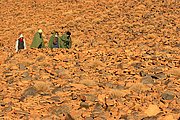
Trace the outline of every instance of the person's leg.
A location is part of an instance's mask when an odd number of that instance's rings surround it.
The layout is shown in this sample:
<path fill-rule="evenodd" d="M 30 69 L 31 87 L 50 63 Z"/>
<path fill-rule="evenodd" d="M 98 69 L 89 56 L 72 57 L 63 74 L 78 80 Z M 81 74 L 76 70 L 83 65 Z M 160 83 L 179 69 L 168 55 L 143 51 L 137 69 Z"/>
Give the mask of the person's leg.
<path fill-rule="evenodd" d="M 38 47 L 38 48 L 42 48 L 42 42 Z"/>

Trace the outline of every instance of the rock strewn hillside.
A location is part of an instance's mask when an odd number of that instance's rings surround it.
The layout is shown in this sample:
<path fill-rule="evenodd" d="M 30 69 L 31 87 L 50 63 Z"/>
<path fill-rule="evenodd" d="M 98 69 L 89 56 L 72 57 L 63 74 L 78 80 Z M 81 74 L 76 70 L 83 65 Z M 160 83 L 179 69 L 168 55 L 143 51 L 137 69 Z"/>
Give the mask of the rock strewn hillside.
<path fill-rule="evenodd" d="M 0 2 L 1 15 L 0 32 L 1 45 L 0 49 L 1 53 L 0 62 L 0 80 L 1 91 L 0 98 L 0 117 L 6 119 L 65 119 L 69 120 L 73 119 L 106 119 L 110 120 L 115 119 L 132 119 L 136 120 L 141 119 L 145 120 L 148 119 L 160 120 L 169 119 L 178 119 L 180 115 L 179 112 L 180 108 L 179 87 L 180 72 L 179 31 L 179 7 L 180 5 L 178 1 L 165 2 L 159 1 L 128 1 L 123 0 L 101 1 L 72 1 L 68 0 L 58 1 L 51 1 L 39 0 L 33 1 L 29 0 L 25 2 L 20 1 L 2 0 Z M 73 48 L 69 50 L 57 49 L 51 50 L 47 48 L 38 50 L 29 48 L 19 53 L 14 53 L 14 44 L 19 32 L 23 32 L 29 47 L 34 34 L 38 28 L 44 29 L 44 35 L 46 46 L 49 39 L 51 31 L 55 29 L 61 33 L 69 29 L 72 32 Z"/>

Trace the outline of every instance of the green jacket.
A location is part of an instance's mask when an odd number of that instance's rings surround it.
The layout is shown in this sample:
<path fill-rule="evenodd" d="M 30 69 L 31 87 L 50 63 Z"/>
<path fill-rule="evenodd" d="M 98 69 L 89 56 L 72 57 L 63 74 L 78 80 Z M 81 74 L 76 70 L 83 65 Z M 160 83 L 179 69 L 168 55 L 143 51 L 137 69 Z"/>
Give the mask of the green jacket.
<path fill-rule="evenodd" d="M 71 48 L 72 44 L 71 37 L 68 38 L 67 34 L 66 33 L 64 34 L 59 38 L 61 39 L 60 43 L 60 47 L 63 48 L 69 48 L 67 49 Z"/>
<path fill-rule="evenodd" d="M 50 38 L 48 46 L 49 48 L 53 48 L 53 42 L 55 38 L 55 34 L 54 32 Z M 60 37 L 58 37 L 58 47 L 61 48 L 60 45 Z"/>
<path fill-rule="evenodd" d="M 38 48 L 41 45 L 41 47 L 40 48 L 45 48 L 45 44 L 44 44 L 43 38 L 40 38 L 40 34 L 38 32 L 34 35 L 33 41 L 31 45 L 30 48 Z M 42 44 L 42 45 L 41 44 Z"/>

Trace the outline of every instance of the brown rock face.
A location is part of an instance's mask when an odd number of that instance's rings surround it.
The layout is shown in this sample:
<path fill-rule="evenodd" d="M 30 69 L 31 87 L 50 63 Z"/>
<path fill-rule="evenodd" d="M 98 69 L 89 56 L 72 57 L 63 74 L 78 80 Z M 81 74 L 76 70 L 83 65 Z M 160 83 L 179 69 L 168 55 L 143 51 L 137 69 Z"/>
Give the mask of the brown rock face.
<path fill-rule="evenodd" d="M 180 39 L 179 35 L 180 33 L 179 8 L 180 4 L 178 0 L 76 0 L 0 0 L 0 118 L 11 120 L 16 119 L 18 120 L 23 119 L 74 120 L 117 120 L 121 119 L 134 120 L 163 120 L 167 119 L 178 120 L 180 117 L 179 113 L 180 107 Z M 58 32 L 60 36 L 67 31 L 72 32 L 72 49 L 51 49 L 47 48 L 51 34 L 54 30 Z M 46 47 L 42 49 L 30 49 L 34 35 L 40 27 L 43 31 L 43 37 Z M 28 48 L 15 53 L 15 43 L 21 32 L 23 34 Z"/>

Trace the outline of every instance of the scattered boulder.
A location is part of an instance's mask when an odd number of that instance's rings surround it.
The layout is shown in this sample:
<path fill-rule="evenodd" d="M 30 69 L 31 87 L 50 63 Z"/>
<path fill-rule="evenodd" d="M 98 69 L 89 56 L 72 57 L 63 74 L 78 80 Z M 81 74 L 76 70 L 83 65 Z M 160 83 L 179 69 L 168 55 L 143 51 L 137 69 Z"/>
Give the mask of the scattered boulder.
<path fill-rule="evenodd" d="M 148 75 L 149 76 L 146 76 L 141 79 L 141 83 L 146 84 L 154 84 L 154 81 L 152 77 Z"/>
<path fill-rule="evenodd" d="M 94 120 L 94 118 L 92 117 L 86 117 L 85 120 Z"/>
<path fill-rule="evenodd" d="M 145 117 L 140 120 L 157 120 L 157 117 L 156 116 L 152 116 L 150 117 Z"/>
<path fill-rule="evenodd" d="M 55 87 L 52 91 L 53 95 L 54 94 L 59 91 L 63 91 L 63 88 L 61 87 Z"/>
<path fill-rule="evenodd" d="M 46 93 L 44 94 L 49 93 L 50 93 L 51 89 L 51 87 L 52 83 L 47 81 L 35 81 L 34 84 L 35 89 L 39 92 L 43 94 Z"/>
<path fill-rule="evenodd" d="M 150 104 L 146 110 L 144 111 L 147 116 L 150 117 L 156 116 L 159 112 L 160 114 L 160 110 L 158 106 L 156 105 Z"/>
<path fill-rule="evenodd" d="M 139 73 L 141 77 L 145 77 L 147 74 L 147 73 L 143 71 L 139 71 L 141 72 Z"/>
<path fill-rule="evenodd" d="M 80 108 L 79 109 L 83 108 L 88 109 L 90 107 L 88 103 L 86 102 L 81 102 L 80 104 Z"/>
<path fill-rule="evenodd" d="M 96 103 L 92 112 L 91 116 L 89 117 L 95 118 L 99 118 L 104 119 L 105 117 L 104 115 L 105 111 L 104 113 L 103 108 L 101 104 L 100 103 Z"/>
<path fill-rule="evenodd" d="M 61 105 L 63 106 L 58 106 L 50 107 L 49 109 L 50 113 L 56 115 L 57 116 L 61 116 L 59 115 L 69 113 L 70 109 L 67 105 Z"/>
<path fill-rule="evenodd" d="M 67 112 L 65 119 L 66 120 L 76 120 L 68 113 Z"/>
<path fill-rule="evenodd" d="M 36 61 L 41 62 L 45 60 L 45 56 L 41 56 L 37 57 Z"/>
<path fill-rule="evenodd" d="M 137 63 L 135 62 L 131 64 L 135 69 L 141 69 L 142 65 L 141 63 Z"/>
<path fill-rule="evenodd" d="M 175 96 L 173 92 L 166 92 L 162 93 L 161 97 L 162 95 L 162 99 L 166 100 L 170 100 L 174 99 Z"/>
<path fill-rule="evenodd" d="M 56 102 L 60 102 L 60 97 L 58 96 L 53 96 L 49 99 Z"/>
<path fill-rule="evenodd" d="M 33 87 L 32 86 L 30 87 L 25 90 L 24 91 L 22 95 L 21 96 L 20 101 L 23 101 L 26 97 L 31 96 L 35 96 L 37 94 L 37 90 Z"/>
<path fill-rule="evenodd" d="M 5 77 L 9 77 L 13 76 L 13 73 L 11 72 L 5 72 L 3 73 Z"/>
<path fill-rule="evenodd" d="M 72 119 L 82 120 L 95 119 L 99 120 L 132 119 L 138 120 L 142 119 L 146 120 L 161 119 L 179 119 L 179 110 L 178 105 L 180 104 L 179 91 L 180 66 L 179 61 L 179 30 L 180 26 L 178 25 L 179 15 L 177 0 L 167 1 L 153 0 L 137 0 L 133 1 L 119 0 L 62 0 L 57 2 L 56 0 L 34 0 L 30 2 L 24 2 L 8 0 L 0 0 L 0 10 L 3 14 L 3 19 L 0 23 L 0 94 L 0 108 L 0 119 L 40 119 L 45 120 L 58 119 L 74 120 Z M 60 36 L 69 29 L 72 34 L 72 49 L 49 49 L 47 46 L 51 33 L 54 29 L 58 30 Z M 40 49 L 30 49 L 29 47 L 32 41 L 34 35 L 39 27 L 43 30 L 43 36 L 46 48 Z M 19 36 L 19 32 L 23 34 L 26 40 L 27 45 L 27 49 L 16 52 L 14 49 L 15 41 Z M 61 15 L 61 20 L 55 19 Z M 63 13 L 65 7 L 68 10 Z M 14 105 L 8 105 L 11 101 Z M 43 19 L 38 22 L 38 18 Z M 30 17 L 32 21 L 28 21 Z"/>
<path fill-rule="evenodd" d="M 25 72 L 23 72 L 21 76 L 24 78 L 28 77 L 29 76 L 29 72 L 27 71 Z"/>
<path fill-rule="evenodd" d="M 166 79 L 167 77 L 165 73 L 161 72 L 154 75 L 159 79 Z"/>
<path fill-rule="evenodd" d="M 12 79 L 10 79 L 6 81 L 8 84 L 13 84 L 14 80 Z"/>
<path fill-rule="evenodd" d="M 2 108 L 2 112 L 9 112 L 13 110 L 12 107 L 13 106 L 9 106 L 5 107 L 3 110 Z"/>
<path fill-rule="evenodd" d="M 95 102 L 97 100 L 97 96 L 93 94 L 84 94 L 84 95 L 88 101 Z"/>
<path fill-rule="evenodd" d="M 85 85 L 89 87 L 94 86 L 96 85 L 95 81 L 91 80 L 83 80 L 81 81 L 80 82 L 80 83 Z"/>
<path fill-rule="evenodd" d="M 174 46 L 180 48 L 180 44 L 177 44 Z M 180 31 L 180 30 L 179 29 L 179 31 Z"/>
<path fill-rule="evenodd" d="M 26 97 L 30 96 L 34 96 L 38 93 L 37 92 L 36 88 L 35 88 L 31 86 L 25 90 L 24 91 L 22 95 L 21 96 L 20 101 L 23 101 Z"/>
<path fill-rule="evenodd" d="M 116 89 L 123 90 L 125 89 L 125 87 L 121 85 L 117 85 L 116 88 Z"/>
<path fill-rule="evenodd" d="M 20 63 L 19 66 L 19 70 L 26 70 L 26 66 L 24 64 Z"/>

